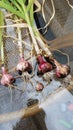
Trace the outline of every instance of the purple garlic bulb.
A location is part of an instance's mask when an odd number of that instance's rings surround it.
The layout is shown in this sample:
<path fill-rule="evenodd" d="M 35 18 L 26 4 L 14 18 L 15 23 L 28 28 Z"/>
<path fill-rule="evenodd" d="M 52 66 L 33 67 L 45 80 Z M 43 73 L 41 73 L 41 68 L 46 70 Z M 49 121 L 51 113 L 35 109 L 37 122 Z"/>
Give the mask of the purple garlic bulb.
<path fill-rule="evenodd" d="M 4 67 L 2 67 L 2 73 L 1 84 L 6 86 L 15 82 L 15 79 L 12 75 L 7 73 Z"/>
<path fill-rule="evenodd" d="M 23 56 L 22 59 L 21 57 L 19 62 L 20 63 L 18 63 L 16 68 L 19 74 L 21 75 L 23 73 L 21 72 L 28 71 L 28 73 L 31 73 L 32 69 L 31 65 L 28 61 L 24 60 Z"/>
<path fill-rule="evenodd" d="M 47 72 L 52 70 L 53 68 L 51 64 L 45 61 L 43 57 L 40 55 L 37 56 L 38 66 L 38 72 L 39 74 L 43 74 Z"/>
<path fill-rule="evenodd" d="M 60 64 L 59 62 L 54 59 L 54 62 L 56 66 L 56 76 L 59 78 L 63 78 L 67 76 L 70 72 L 70 67 L 69 66 L 64 64 Z"/>

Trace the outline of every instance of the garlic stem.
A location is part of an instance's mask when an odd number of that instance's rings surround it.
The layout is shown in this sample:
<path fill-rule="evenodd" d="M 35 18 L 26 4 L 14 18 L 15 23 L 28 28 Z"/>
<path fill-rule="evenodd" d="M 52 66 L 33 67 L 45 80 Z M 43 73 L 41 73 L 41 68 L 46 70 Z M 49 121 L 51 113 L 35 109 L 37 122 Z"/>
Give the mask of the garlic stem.
<path fill-rule="evenodd" d="M 37 37 L 36 38 L 38 42 L 40 47 L 45 51 L 48 56 L 52 56 L 52 54 L 49 48 L 48 49 L 48 45 L 44 44 L 44 43 L 40 37 L 39 36 Z"/>
<path fill-rule="evenodd" d="M 40 54 L 40 50 L 38 46 L 37 42 L 35 38 L 35 35 L 34 34 L 31 26 L 29 26 L 29 29 L 32 40 L 37 54 Z"/>
<path fill-rule="evenodd" d="M 21 59 L 23 57 L 23 53 L 22 46 L 22 41 L 21 43 L 22 39 L 21 28 L 18 26 L 17 28 L 18 40 L 18 45 L 20 57 Z M 18 20 L 18 19 L 19 18 L 15 17 L 16 20 Z M 18 21 L 17 22 L 18 25 Z"/>
<path fill-rule="evenodd" d="M 33 28 L 34 25 L 33 26 L 32 23 L 35 24 L 34 23 L 33 19 L 34 21 L 33 13 L 33 7 L 34 1 L 30 2 L 33 3 L 31 5 L 32 7 L 29 11 L 29 13 L 33 16 L 29 16 L 28 11 L 26 11 L 26 6 L 24 4 L 24 10 L 23 10 L 25 14 L 27 24 L 28 24 L 28 27 L 32 41 L 35 48 L 37 54 L 41 53 L 40 52 L 37 42 L 35 38 L 34 32 L 32 28 Z M 25 12 L 26 12 L 27 13 L 25 13 Z"/>
<path fill-rule="evenodd" d="M 22 42 L 21 34 L 21 30 L 18 26 L 17 28 L 18 38 L 18 42 L 19 52 L 21 59 L 23 57 L 22 44 L 21 40 Z"/>

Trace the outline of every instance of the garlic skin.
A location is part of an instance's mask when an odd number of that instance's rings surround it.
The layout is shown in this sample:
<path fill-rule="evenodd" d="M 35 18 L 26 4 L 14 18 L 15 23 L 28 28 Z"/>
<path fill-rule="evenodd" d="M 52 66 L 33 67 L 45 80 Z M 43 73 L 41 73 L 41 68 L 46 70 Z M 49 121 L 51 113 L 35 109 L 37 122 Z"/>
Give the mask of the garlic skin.
<path fill-rule="evenodd" d="M 56 66 L 56 76 L 59 78 L 65 78 L 68 74 L 69 76 L 70 71 L 70 67 L 69 66 L 64 64 L 60 64 L 59 62 L 54 59 L 54 62 Z"/>
<path fill-rule="evenodd" d="M 28 73 L 31 69 L 32 70 L 31 64 L 27 61 L 23 59 L 25 58 L 21 58 L 18 64 L 17 63 L 16 69 L 21 76 L 22 72 L 28 71 Z"/>
<path fill-rule="evenodd" d="M 41 91 L 44 89 L 44 85 L 43 84 L 38 82 L 37 86 L 36 87 L 36 91 L 40 92 Z"/>
<path fill-rule="evenodd" d="M 54 77 L 54 72 L 52 71 L 53 72 L 48 72 L 43 75 L 43 80 L 47 81 L 49 84 L 50 84 Z"/>
<path fill-rule="evenodd" d="M 40 55 L 39 54 L 37 58 L 38 64 L 38 72 L 39 74 L 43 74 L 47 72 L 52 70 L 53 68 L 51 64 L 45 61 L 43 57 Z"/>
<path fill-rule="evenodd" d="M 4 67 L 2 67 L 2 75 L 3 73 L 1 80 L 1 84 L 5 86 L 6 86 L 15 82 L 15 78 L 10 74 L 7 73 Z"/>

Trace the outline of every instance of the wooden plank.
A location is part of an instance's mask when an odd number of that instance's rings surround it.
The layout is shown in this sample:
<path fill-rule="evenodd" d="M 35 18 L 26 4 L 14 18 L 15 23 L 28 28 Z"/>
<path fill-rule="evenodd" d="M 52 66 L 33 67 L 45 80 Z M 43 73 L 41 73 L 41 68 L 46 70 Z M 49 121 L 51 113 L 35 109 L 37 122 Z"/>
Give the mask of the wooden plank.
<path fill-rule="evenodd" d="M 50 47 L 52 51 L 54 49 L 57 48 L 55 49 L 60 49 L 68 47 L 73 46 L 73 33 L 69 34 L 68 34 L 61 37 L 54 39 L 56 40 L 48 41 L 42 37 L 42 38 L 46 44 L 47 42 Z"/>

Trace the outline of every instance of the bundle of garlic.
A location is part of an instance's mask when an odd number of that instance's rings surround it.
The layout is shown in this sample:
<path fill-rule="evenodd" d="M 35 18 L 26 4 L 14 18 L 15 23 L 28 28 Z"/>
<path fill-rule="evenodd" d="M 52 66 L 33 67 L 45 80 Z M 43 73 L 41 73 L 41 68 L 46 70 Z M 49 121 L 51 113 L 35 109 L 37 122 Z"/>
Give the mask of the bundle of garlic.
<path fill-rule="evenodd" d="M 42 74 L 42 75 L 53 70 L 54 69 L 55 69 L 55 73 L 58 78 L 66 77 L 70 72 L 70 67 L 67 65 L 62 65 L 59 63 L 57 61 L 52 54 L 52 53 L 49 48 L 46 42 L 45 44 L 35 24 L 34 16 L 34 12 L 37 12 L 36 11 L 36 10 L 34 11 L 34 5 L 37 2 L 34 0 L 28 0 L 28 3 L 27 0 L 1 0 L 0 3 L 0 7 L 6 9 L 8 11 L 9 11 L 16 16 L 17 19 L 22 19 L 22 24 L 24 21 L 27 25 L 32 42 L 33 45 L 35 50 L 36 58 L 38 65 L 37 75 L 38 74 Z M 21 34 L 21 30 L 18 26 L 17 28 L 18 32 L 18 38 L 19 40 L 18 45 L 20 54 L 20 58 L 19 62 L 16 67 L 16 69 L 21 76 L 22 72 L 28 71 L 26 72 L 31 73 L 32 69 L 32 67 L 30 63 L 24 59 L 24 55 L 22 49 L 23 49 L 21 39 L 22 39 Z M 8 80 L 9 79 L 8 83 L 13 82 L 14 82 L 14 78 L 10 75 L 6 75 L 6 73 L 5 69 L 2 66 L 3 76 L 1 81 L 2 85 L 4 81 L 4 77 L 7 76 Z M 3 43 L 1 41 L 2 35 L 0 35 L 1 49 L 2 61 L 2 63 L 4 59 L 3 52 Z M 43 53 L 41 53 L 41 50 L 45 52 L 45 53 L 48 57 L 49 60 L 47 62 L 46 59 Z M 3 84 L 6 85 L 6 83 Z"/>

